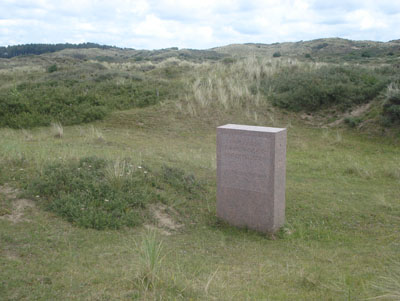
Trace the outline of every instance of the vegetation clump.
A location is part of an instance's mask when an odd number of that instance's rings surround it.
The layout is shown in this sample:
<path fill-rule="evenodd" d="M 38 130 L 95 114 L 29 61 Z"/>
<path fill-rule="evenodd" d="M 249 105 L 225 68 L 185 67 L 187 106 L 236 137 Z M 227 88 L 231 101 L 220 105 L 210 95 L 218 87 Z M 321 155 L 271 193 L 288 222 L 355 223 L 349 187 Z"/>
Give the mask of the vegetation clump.
<path fill-rule="evenodd" d="M 29 128 L 39 126 L 47 126 L 56 120 L 64 125 L 81 124 L 103 119 L 107 114 L 115 110 L 128 109 L 134 107 L 142 107 L 154 104 L 168 97 L 171 93 L 175 93 L 175 89 L 170 89 L 174 83 L 168 83 L 164 81 L 154 80 L 143 81 L 139 78 L 128 78 L 118 83 L 118 75 L 106 73 L 86 80 L 75 80 L 64 78 L 60 80 L 54 80 L 39 82 L 24 82 L 7 89 L 0 89 L 0 127 L 21 128 Z"/>
<path fill-rule="evenodd" d="M 375 98 L 379 94 L 386 84 L 386 80 L 378 74 L 373 74 L 366 69 L 342 66 L 324 66 L 307 70 L 294 65 L 283 68 L 270 80 L 264 81 L 263 91 L 268 94 L 272 87 L 274 92 L 272 95 L 272 103 L 279 107 L 295 111 L 314 111 L 334 105 L 343 110 L 354 105 L 365 103 Z"/>
<path fill-rule="evenodd" d="M 136 226 L 142 222 L 142 210 L 148 203 L 160 200 L 154 190 L 152 180 L 148 173 L 129 164 L 123 169 L 114 169 L 114 166 L 108 167 L 110 163 L 101 158 L 89 157 L 76 162 L 60 163 L 52 163 L 45 166 L 42 172 L 30 185 L 29 191 L 33 196 L 37 195 L 46 200 L 45 207 L 50 211 L 54 212 L 69 221 L 81 227 L 99 229 L 118 229 L 124 226 Z M 113 173 L 109 172 L 108 168 L 113 168 Z"/>
<path fill-rule="evenodd" d="M 45 165 L 41 173 L 37 175 L 29 185 L 28 192 L 32 197 L 40 196 L 46 209 L 55 213 L 69 221 L 84 228 L 105 229 L 118 229 L 124 226 L 131 227 L 142 224 L 146 216 L 146 208 L 148 204 L 158 202 L 166 202 L 165 198 L 158 193 L 166 186 L 172 187 L 171 193 L 185 193 L 187 199 L 199 192 L 201 187 L 193 175 L 188 175 L 181 169 L 167 166 L 163 166 L 161 173 L 153 172 L 147 167 L 134 165 L 129 158 L 112 162 L 96 157 L 87 157 L 77 161 L 49 163 Z"/>
<path fill-rule="evenodd" d="M 400 87 L 398 84 L 392 83 L 388 86 L 386 94 L 386 99 L 383 107 L 383 111 L 384 123 L 387 125 L 395 124 L 399 124 L 400 122 Z"/>
<path fill-rule="evenodd" d="M 162 176 L 164 181 L 172 186 L 178 190 L 192 194 L 193 194 L 201 188 L 200 183 L 196 179 L 192 173 L 188 175 L 181 169 L 164 165 L 163 164 L 162 171 Z"/>
<path fill-rule="evenodd" d="M 344 121 L 349 127 L 354 128 L 358 126 L 362 121 L 362 119 L 358 117 L 346 117 L 344 120 Z"/>
<path fill-rule="evenodd" d="M 50 65 L 47 69 L 47 72 L 50 73 L 54 72 L 58 70 L 58 68 L 56 64 L 54 64 Z"/>

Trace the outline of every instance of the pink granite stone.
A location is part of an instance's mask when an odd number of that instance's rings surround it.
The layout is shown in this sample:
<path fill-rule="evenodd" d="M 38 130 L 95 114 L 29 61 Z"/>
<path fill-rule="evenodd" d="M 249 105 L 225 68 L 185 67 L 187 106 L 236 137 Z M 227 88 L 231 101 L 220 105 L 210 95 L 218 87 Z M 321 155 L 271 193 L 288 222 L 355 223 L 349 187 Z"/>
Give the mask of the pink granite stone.
<path fill-rule="evenodd" d="M 217 216 L 235 226 L 248 228 L 267 233 L 272 233 L 279 229 L 284 223 L 285 215 L 285 180 L 286 158 L 286 129 L 243 125 L 228 124 L 217 128 Z"/>

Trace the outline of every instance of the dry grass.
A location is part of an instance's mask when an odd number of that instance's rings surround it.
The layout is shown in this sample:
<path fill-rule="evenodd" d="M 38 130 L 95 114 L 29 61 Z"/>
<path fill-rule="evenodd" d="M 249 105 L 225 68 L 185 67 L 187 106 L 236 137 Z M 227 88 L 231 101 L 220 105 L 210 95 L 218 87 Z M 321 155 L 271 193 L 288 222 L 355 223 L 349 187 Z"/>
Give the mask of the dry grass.
<path fill-rule="evenodd" d="M 255 109 L 262 105 L 268 105 L 268 95 L 272 95 L 273 91 L 271 87 L 266 96 L 260 90 L 262 81 L 272 77 L 283 68 L 290 66 L 296 66 L 305 70 L 310 70 L 318 68 L 326 64 L 320 63 L 306 63 L 291 59 L 270 59 L 257 57 L 253 55 L 243 59 L 239 59 L 232 63 L 228 63 L 219 62 L 215 64 L 205 63 L 196 65 L 192 64 L 195 70 L 192 79 L 188 79 L 187 84 L 189 92 L 183 99 L 180 108 L 185 108 L 188 113 L 193 116 L 202 111 L 217 109 L 227 111 L 244 107 L 250 107 Z M 258 118 L 253 113 L 255 121 Z"/>
<path fill-rule="evenodd" d="M 51 124 L 51 129 L 54 137 L 57 138 L 63 138 L 64 134 L 64 130 L 62 124 L 58 122 L 55 122 Z"/>

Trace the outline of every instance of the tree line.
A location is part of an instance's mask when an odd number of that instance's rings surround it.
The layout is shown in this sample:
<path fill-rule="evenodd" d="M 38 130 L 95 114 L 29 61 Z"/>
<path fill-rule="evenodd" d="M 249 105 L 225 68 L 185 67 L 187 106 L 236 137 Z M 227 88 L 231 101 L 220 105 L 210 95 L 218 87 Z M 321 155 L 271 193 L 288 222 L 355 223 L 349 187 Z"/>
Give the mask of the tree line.
<path fill-rule="evenodd" d="M 88 43 L 74 44 L 67 43 L 51 44 L 28 44 L 0 47 L 0 58 L 11 58 L 16 56 L 25 55 L 33 55 L 31 54 L 37 55 L 45 53 L 54 52 L 59 51 L 65 49 L 77 49 L 98 48 L 103 49 L 118 48 L 114 46 L 100 45 L 101 44 L 86 42 Z"/>

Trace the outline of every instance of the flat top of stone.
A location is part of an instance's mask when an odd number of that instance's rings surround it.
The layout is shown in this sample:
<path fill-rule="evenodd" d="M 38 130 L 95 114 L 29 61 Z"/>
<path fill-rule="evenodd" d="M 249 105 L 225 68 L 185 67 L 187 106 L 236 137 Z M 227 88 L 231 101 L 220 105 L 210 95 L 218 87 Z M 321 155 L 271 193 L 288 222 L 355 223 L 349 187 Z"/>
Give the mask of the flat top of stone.
<path fill-rule="evenodd" d="M 224 125 L 217 128 L 225 129 L 229 129 L 240 130 L 250 131 L 276 133 L 287 129 L 283 128 L 266 127 L 258 126 L 240 125 L 236 124 L 228 124 Z"/>

